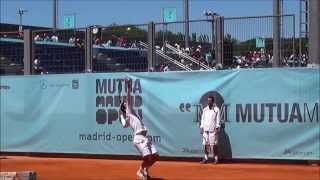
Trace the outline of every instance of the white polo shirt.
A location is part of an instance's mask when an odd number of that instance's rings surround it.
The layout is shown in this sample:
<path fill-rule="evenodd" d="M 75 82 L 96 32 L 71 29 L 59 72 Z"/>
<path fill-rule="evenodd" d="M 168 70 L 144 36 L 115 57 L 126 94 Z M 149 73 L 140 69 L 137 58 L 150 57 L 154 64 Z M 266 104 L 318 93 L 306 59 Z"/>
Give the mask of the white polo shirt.
<path fill-rule="evenodd" d="M 202 114 L 200 128 L 203 128 L 203 131 L 207 131 L 212 132 L 216 129 L 214 128 L 220 128 L 220 111 L 219 109 L 215 104 L 211 110 L 207 105 L 203 110 L 203 112 Z"/>
<path fill-rule="evenodd" d="M 121 123 L 123 127 L 129 127 L 133 130 L 134 134 L 135 135 L 141 133 L 143 131 L 147 131 L 147 130 L 143 123 L 141 119 L 140 119 L 135 115 L 131 113 L 126 113 L 126 119 L 121 113 L 120 121 L 121 119 Z"/>

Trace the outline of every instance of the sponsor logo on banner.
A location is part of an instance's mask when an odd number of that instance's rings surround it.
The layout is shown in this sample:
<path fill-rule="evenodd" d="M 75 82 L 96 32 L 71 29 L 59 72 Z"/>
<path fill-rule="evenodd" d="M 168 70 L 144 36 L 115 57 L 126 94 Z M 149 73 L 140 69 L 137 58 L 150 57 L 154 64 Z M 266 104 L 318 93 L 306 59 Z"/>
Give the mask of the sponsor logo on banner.
<path fill-rule="evenodd" d="M 121 101 L 124 101 L 128 90 L 128 84 L 122 79 L 96 79 L 96 84 L 95 88 L 96 92 L 95 103 L 96 101 L 95 109 L 96 107 L 96 123 L 99 127 L 99 125 L 113 125 L 120 117 L 119 109 Z M 118 143 L 125 143 L 132 142 L 134 135 L 128 134 L 119 134 L 115 132 L 110 129 L 110 131 L 103 131 L 83 132 L 79 133 L 78 137 L 81 142 L 96 141 Z M 132 103 L 134 113 L 142 119 L 143 118 L 142 107 L 143 103 L 142 94 L 142 89 L 140 79 L 131 79 L 132 83 L 131 101 Z M 151 142 L 156 144 L 161 143 L 161 135 L 151 135 L 148 133 L 147 137 Z"/>
<path fill-rule="evenodd" d="M 198 104 L 184 103 L 180 103 L 179 108 L 180 112 L 187 112 L 194 113 L 190 110 L 194 105 L 196 109 L 196 118 L 195 122 L 199 122 L 201 118 L 202 109 L 207 105 L 207 97 L 212 95 L 215 99 L 215 102 L 220 109 L 222 122 L 228 123 L 232 122 L 241 123 L 319 123 L 319 115 L 320 107 L 318 102 L 312 103 L 305 103 L 301 102 L 291 103 L 282 102 L 266 103 L 263 102 L 259 103 L 235 103 L 237 104 L 226 103 L 222 95 L 215 91 L 208 91 L 202 95 Z M 231 116 L 230 112 L 235 112 L 231 115 L 235 116 Z"/>
<path fill-rule="evenodd" d="M 72 89 L 78 89 L 79 87 L 79 80 L 75 79 L 73 80 L 72 81 Z"/>
<path fill-rule="evenodd" d="M 40 88 L 43 89 L 47 89 L 48 85 L 48 84 L 47 80 L 41 80 L 40 83 Z"/>
<path fill-rule="evenodd" d="M 207 99 L 209 96 L 213 96 L 215 100 L 216 105 L 218 106 L 221 112 L 221 118 L 223 122 L 227 122 L 228 120 L 228 113 L 227 115 L 228 109 L 228 105 L 224 104 L 224 99 L 222 95 L 219 92 L 215 91 L 211 91 L 204 93 L 200 98 L 199 102 L 197 104 L 185 103 L 181 103 L 179 104 L 179 108 L 180 112 L 195 112 L 190 109 L 195 108 L 196 115 L 195 122 L 197 123 L 200 121 L 203 108 L 207 106 Z"/>
<path fill-rule="evenodd" d="M 96 79 L 96 100 L 95 98 L 96 104 L 96 120 L 97 124 L 111 124 L 118 119 L 120 115 L 119 112 L 120 101 L 124 101 L 128 88 L 128 84 L 122 79 Z M 135 113 L 141 118 L 143 118 L 142 108 L 142 104 L 143 100 L 141 94 L 142 96 L 142 88 L 140 83 L 140 79 L 132 79 L 132 85 L 131 100 Z"/>
<path fill-rule="evenodd" d="M 43 80 L 40 80 L 40 89 L 44 90 L 50 88 L 58 88 L 71 87 L 73 89 L 79 89 L 79 84 L 80 86 L 79 80 L 75 79 L 72 80 L 71 83 L 65 82 L 51 82 L 45 79 L 41 79 Z"/>
<path fill-rule="evenodd" d="M 289 103 L 281 102 L 283 103 L 276 102 L 278 103 L 257 103 L 239 104 L 235 104 L 235 109 L 236 115 L 235 119 L 237 123 L 264 123 L 262 122 L 271 123 L 319 123 L 319 103 L 310 104 L 306 103 Z"/>
<path fill-rule="evenodd" d="M 11 87 L 8 85 L 0 85 L 0 90 L 3 90 L 1 91 L 5 90 L 9 90 Z"/>
<path fill-rule="evenodd" d="M 313 154 L 313 152 L 311 151 L 300 151 L 288 148 L 284 150 L 282 154 L 284 156 L 300 156 L 298 157 L 305 156 L 312 156 Z"/>

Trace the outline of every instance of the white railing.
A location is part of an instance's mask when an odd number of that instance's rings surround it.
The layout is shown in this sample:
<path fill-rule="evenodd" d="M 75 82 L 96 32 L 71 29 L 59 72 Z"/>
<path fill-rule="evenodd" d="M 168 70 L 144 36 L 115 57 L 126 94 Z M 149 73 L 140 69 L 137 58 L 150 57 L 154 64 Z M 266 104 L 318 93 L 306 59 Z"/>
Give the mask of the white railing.
<path fill-rule="evenodd" d="M 187 54 L 176 48 L 167 43 L 165 43 L 167 48 L 171 50 L 180 56 L 194 63 L 207 70 L 211 69 L 211 68 L 203 63 L 202 63 L 197 60 L 193 58 Z"/>
<path fill-rule="evenodd" d="M 183 69 L 187 71 L 191 71 L 193 70 L 189 67 L 176 60 L 165 54 L 160 50 L 156 50 L 156 54 L 157 54 L 167 60 Z M 148 45 L 145 43 L 141 41 L 139 43 L 142 47 L 147 48 L 148 48 Z"/>

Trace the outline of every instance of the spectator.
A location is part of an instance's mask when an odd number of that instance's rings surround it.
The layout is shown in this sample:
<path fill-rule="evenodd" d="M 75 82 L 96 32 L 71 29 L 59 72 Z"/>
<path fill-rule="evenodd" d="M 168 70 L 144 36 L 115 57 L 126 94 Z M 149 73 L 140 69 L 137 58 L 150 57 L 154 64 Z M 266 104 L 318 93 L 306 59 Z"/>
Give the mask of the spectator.
<path fill-rule="evenodd" d="M 125 39 L 122 35 L 118 40 L 119 42 L 119 46 L 121 47 L 125 47 Z"/>
<path fill-rule="evenodd" d="M 37 74 L 43 74 L 43 70 L 41 66 L 41 63 L 38 57 L 37 56 L 34 60 L 33 65 L 34 72 Z"/>
<path fill-rule="evenodd" d="M 174 46 L 176 47 L 176 49 L 180 51 L 180 45 L 176 43 Z"/>
<path fill-rule="evenodd" d="M 112 45 L 112 41 L 110 40 L 108 40 L 106 44 L 107 47 L 110 47 Z"/>
<path fill-rule="evenodd" d="M 193 59 L 194 58 L 199 61 L 200 61 L 201 57 L 201 52 L 200 48 L 197 48 L 193 55 Z"/>
<path fill-rule="evenodd" d="M 43 40 L 45 41 L 49 41 L 50 40 L 49 36 L 45 33 L 43 35 Z"/>
<path fill-rule="evenodd" d="M 101 42 L 100 38 L 96 38 L 95 41 L 95 43 L 93 44 L 97 45 L 101 45 Z"/>
<path fill-rule="evenodd" d="M 34 41 L 40 41 L 40 37 L 38 33 L 34 38 Z"/>
<path fill-rule="evenodd" d="M 223 69 L 223 65 L 219 63 L 216 65 L 216 69 L 218 70 L 222 70 Z"/>
<path fill-rule="evenodd" d="M 209 50 L 209 52 L 205 54 L 205 59 L 209 67 L 210 66 L 211 68 L 213 59 L 212 57 L 212 54 Z"/>
<path fill-rule="evenodd" d="M 136 41 L 135 39 L 134 41 L 131 45 L 131 48 L 137 48 Z"/>
<path fill-rule="evenodd" d="M 112 40 L 111 46 L 116 46 L 117 44 L 117 38 L 118 40 L 117 36 L 113 35 L 112 34 L 111 42 Z"/>
<path fill-rule="evenodd" d="M 78 47 L 81 48 L 82 47 L 82 43 L 80 38 L 76 38 L 75 44 L 77 48 Z"/>
<path fill-rule="evenodd" d="M 54 34 L 51 36 L 52 43 L 53 42 L 58 42 L 58 36 Z"/>
<path fill-rule="evenodd" d="M 73 36 L 69 38 L 69 42 L 70 44 L 74 44 L 75 42 L 75 38 Z"/>
<path fill-rule="evenodd" d="M 160 64 L 159 71 L 162 72 L 164 71 L 164 64 Z"/>
<path fill-rule="evenodd" d="M 190 48 L 188 46 L 185 50 L 185 53 L 189 55 L 190 55 Z"/>
<path fill-rule="evenodd" d="M 163 69 L 163 71 L 170 71 L 170 69 L 168 65 L 166 64 Z"/>

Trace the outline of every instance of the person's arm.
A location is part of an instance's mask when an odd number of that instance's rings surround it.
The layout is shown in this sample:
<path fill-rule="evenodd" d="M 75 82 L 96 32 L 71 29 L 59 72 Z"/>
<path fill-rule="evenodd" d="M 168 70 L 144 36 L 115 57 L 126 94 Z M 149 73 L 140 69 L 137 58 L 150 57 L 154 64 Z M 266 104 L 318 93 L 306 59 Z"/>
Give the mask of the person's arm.
<path fill-rule="evenodd" d="M 200 128 L 203 128 L 204 114 L 204 110 L 201 115 L 200 126 Z"/>
<path fill-rule="evenodd" d="M 201 116 L 200 127 L 200 133 L 202 134 L 203 133 L 204 125 L 204 116 L 205 110 L 204 108 Z"/>
<path fill-rule="evenodd" d="M 216 126 L 215 126 L 217 131 L 219 131 L 219 130 L 221 126 L 220 111 L 221 110 L 217 107 L 215 108 L 217 109 L 216 112 L 217 110 L 216 117 Z"/>
<path fill-rule="evenodd" d="M 128 126 L 127 119 L 121 112 L 120 118 L 121 126 L 122 124 L 123 128 L 127 128 Z"/>
<path fill-rule="evenodd" d="M 132 104 L 131 99 L 132 84 L 132 80 L 130 79 L 125 79 L 125 83 L 126 82 L 128 87 L 127 91 L 127 95 L 126 97 L 127 101 L 126 112 L 130 114 L 131 112 L 131 104 L 132 106 L 131 102 Z"/>

